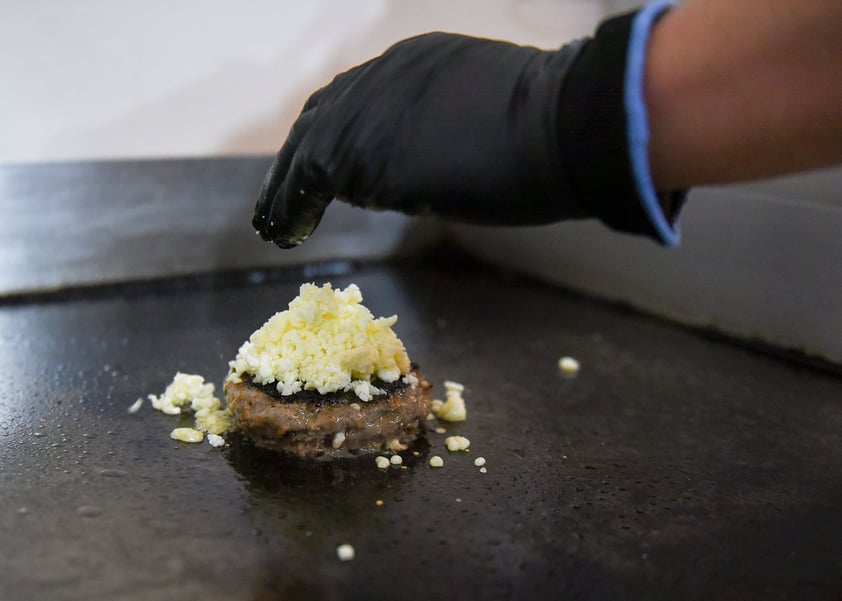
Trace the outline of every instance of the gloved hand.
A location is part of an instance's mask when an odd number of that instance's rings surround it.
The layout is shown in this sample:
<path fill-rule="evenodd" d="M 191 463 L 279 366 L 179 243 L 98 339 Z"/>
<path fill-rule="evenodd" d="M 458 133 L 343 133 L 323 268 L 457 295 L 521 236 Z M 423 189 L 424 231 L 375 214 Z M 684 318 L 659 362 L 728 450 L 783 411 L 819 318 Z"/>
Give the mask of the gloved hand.
<path fill-rule="evenodd" d="M 592 39 L 576 41 L 553 52 L 496 41 L 442 33 L 427 34 L 397 43 L 381 56 L 340 75 L 310 97 L 264 180 L 252 222 L 262 236 L 285 249 L 303 242 L 317 226 L 327 205 L 335 198 L 366 208 L 398 210 L 410 214 L 433 215 L 472 223 L 510 225 L 547 223 L 569 218 L 597 217 L 616 229 L 647 234 L 667 244 L 675 243 L 673 225 L 684 194 L 656 197 L 649 175 L 643 139 L 643 176 L 635 174 L 635 143 L 628 109 L 629 95 L 627 60 L 634 41 L 630 28 L 645 16 L 642 56 L 651 26 L 667 5 L 661 1 L 638 12 L 606 21 Z M 637 82 L 642 105 L 642 71 Z"/>

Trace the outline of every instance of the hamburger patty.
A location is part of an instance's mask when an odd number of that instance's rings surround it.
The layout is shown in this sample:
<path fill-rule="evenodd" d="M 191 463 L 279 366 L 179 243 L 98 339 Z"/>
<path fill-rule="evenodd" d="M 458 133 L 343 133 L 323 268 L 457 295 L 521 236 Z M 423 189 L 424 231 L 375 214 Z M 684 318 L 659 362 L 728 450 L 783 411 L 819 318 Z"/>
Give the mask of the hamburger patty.
<path fill-rule="evenodd" d="M 262 386 L 245 379 L 241 383 L 227 382 L 224 387 L 227 401 L 242 431 L 259 446 L 291 453 L 303 457 L 338 458 L 365 452 L 378 452 L 389 442 L 395 439 L 405 445 L 417 437 L 421 422 L 430 411 L 431 405 L 429 394 L 430 385 L 418 372 L 412 370 L 418 382 L 414 387 L 398 381 L 394 383 L 372 382 L 379 388 L 386 390 L 385 394 L 375 395 L 371 401 L 363 402 L 352 391 L 321 395 L 314 391 L 303 391 L 293 395 L 281 396 L 273 386 Z M 344 433 L 345 437 L 338 449 L 333 447 L 337 433 Z"/>

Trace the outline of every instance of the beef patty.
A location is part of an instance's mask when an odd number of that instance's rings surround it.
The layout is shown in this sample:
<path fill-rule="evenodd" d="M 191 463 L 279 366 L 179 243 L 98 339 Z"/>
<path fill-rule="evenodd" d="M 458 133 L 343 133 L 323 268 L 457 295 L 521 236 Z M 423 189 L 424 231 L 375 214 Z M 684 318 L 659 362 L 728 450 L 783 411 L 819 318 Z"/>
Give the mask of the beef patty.
<path fill-rule="evenodd" d="M 273 385 L 258 385 L 243 377 L 242 383 L 226 382 L 224 388 L 228 405 L 235 416 L 241 430 L 259 446 L 312 458 L 338 458 L 369 452 L 378 452 L 396 438 L 401 444 L 408 444 L 418 436 L 422 421 L 430 411 L 431 403 L 429 392 L 431 385 L 414 369 L 412 373 L 419 381 L 413 386 L 399 381 L 392 383 L 376 381 L 371 384 L 386 391 L 367 402 L 361 401 L 353 391 L 322 394 L 312 391 L 303 391 L 293 395 L 281 396 Z"/>

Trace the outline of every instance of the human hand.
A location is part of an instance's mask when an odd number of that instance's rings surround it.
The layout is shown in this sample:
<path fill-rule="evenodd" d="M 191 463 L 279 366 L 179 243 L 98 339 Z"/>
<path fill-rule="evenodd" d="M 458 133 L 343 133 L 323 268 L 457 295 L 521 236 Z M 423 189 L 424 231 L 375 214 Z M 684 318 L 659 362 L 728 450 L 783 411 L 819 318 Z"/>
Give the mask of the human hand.
<path fill-rule="evenodd" d="M 333 198 L 366 208 L 395 210 L 410 214 L 436 216 L 473 223 L 507 225 L 543 224 L 567 218 L 599 217 L 615 228 L 656 235 L 637 195 L 628 157 L 622 90 L 628 23 L 624 22 L 607 35 L 573 43 L 553 52 L 503 42 L 443 33 L 425 34 L 396 44 L 379 57 L 342 74 L 309 98 L 264 180 L 252 222 L 262 237 L 286 249 L 307 240 Z"/>

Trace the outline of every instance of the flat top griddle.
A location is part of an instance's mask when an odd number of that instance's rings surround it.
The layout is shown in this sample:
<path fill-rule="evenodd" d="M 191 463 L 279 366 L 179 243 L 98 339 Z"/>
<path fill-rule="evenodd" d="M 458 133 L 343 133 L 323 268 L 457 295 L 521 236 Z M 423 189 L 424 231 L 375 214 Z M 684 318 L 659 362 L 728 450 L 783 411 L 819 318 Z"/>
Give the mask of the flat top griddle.
<path fill-rule="evenodd" d="M 842 379 L 538 284 L 485 271 L 404 262 L 309 279 L 359 285 L 374 315 L 400 315 L 395 329 L 440 395 L 446 378 L 464 383 L 469 420 L 445 428 L 471 440 L 471 453 L 448 454 L 443 435 L 430 431 L 403 469 L 378 470 L 371 458 L 335 463 L 304 464 L 258 449 L 235 435 L 223 450 L 170 441 L 169 430 L 190 421 L 154 412 L 147 403 L 136 416 L 126 410 L 141 395 L 161 393 L 178 370 L 205 375 L 219 386 L 240 343 L 257 327 L 296 295 L 303 276 L 293 270 L 110 288 L 0 306 L 0 350 L 6 375 L 0 406 L 0 599 L 412 599 L 833 598 L 842 593 Z M 563 354 L 578 358 L 583 368 L 573 380 L 562 376 L 556 362 Z M 355 546 L 356 559 L 340 563 L 335 548 L 345 542 Z M 442 470 L 428 467 L 433 453 L 445 457 Z M 485 475 L 472 462 L 479 455 L 487 459 Z"/>

